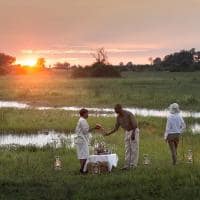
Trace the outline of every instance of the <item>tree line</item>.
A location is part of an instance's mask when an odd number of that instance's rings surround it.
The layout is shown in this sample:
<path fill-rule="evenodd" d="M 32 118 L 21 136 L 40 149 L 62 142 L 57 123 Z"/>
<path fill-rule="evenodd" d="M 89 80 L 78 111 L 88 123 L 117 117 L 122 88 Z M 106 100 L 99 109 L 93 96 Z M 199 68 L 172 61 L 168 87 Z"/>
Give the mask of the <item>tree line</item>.
<path fill-rule="evenodd" d="M 172 54 L 166 55 L 162 61 L 161 58 L 158 57 L 153 60 L 153 69 L 157 71 L 169 71 L 173 72 L 188 71 L 196 71 L 200 70 L 200 51 L 197 51 L 193 48 L 189 50 L 181 50 L 180 52 L 176 52 Z"/>
<path fill-rule="evenodd" d="M 196 71 L 200 70 L 200 51 L 197 51 L 193 48 L 189 50 L 183 50 L 167 55 L 162 59 L 159 57 L 153 58 L 149 58 L 150 64 L 142 65 L 138 65 L 131 62 L 124 64 L 122 62 L 117 65 L 113 65 L 109 63 L 107 54 L 104 48 L 99 48 L 96 52 L 91 54 L 94 59 L 95 60 L 93 64 L 84 67 L 79 65 L 77 66 L 72 66 L 67 62 L 61 63 L 60 61 L 52 66 L 46 66 L 46 62 L 45 58 L 38 58 L 37 62 L 34 68 L 29 68 L 25 66 L 17 65 L 15 64 L 16 58 L 12 56 L 8 55 L 4 53 L 0 53 L 0 74 L 2 75 L 12 73 L 18 74 L 26 73 L 31 70 L 35 72 L 46 70 L 50 70 L 54 69 L 61 70 L 65 70 L 69 72 L 71 76 L 76 78 L 83 77 L 120 77 L 122 71 L 163 71 L 178 72 L 185 71 L 183 72 L 192 71 Z"/>

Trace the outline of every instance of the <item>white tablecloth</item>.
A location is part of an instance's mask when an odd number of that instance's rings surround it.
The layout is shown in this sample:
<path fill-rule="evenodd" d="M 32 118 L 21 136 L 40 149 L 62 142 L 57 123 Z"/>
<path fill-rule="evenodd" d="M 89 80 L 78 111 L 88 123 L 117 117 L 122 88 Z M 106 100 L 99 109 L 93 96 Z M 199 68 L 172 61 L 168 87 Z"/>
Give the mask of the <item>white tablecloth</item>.
<path fill-rule="evenodd" d="M 87 169 L 87 164 L 90 162 L 94 163 L 101 162 L 108 162 L 109 171 L 113 170 L 112 169 L 112 167 L 117 167 L 118 159 L 118 158 L 117 154 L 109 154 L 105 155 L 90 155 L 88 158 L 84 167 L 84 171 L 88 170 Z"/>

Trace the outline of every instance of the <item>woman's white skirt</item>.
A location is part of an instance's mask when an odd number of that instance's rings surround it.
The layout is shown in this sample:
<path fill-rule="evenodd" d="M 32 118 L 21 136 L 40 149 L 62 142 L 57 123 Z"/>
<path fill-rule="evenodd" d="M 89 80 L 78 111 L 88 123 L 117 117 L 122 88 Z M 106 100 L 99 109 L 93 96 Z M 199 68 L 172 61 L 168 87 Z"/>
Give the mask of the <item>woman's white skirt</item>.
<path fill-rule="evenodd" d="M 79 137 L 77 141 L 76 139 L 75 145 L 76 144 L 77 155 L 78 159 L 87 159 L 89 156 L 89 148 L 88 144 L 84 139 L 80 138 Z"/>

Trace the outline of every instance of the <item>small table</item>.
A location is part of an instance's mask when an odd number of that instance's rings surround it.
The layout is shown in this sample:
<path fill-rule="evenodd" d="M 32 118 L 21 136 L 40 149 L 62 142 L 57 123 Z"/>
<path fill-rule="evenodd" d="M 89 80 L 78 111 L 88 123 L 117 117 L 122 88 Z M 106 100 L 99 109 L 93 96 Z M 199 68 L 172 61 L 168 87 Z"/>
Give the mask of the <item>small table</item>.
<path fill-rule="evenodd" d="M 84 171 L 87 171 L 87 165 L 90 161 L 92 163 L 103 162 L 108 162 L 108 166 L 110 173 L 112 169 L 112 167 L 117 167 L 118 159 L 118 158 L 117 154 L 106 154 L 104 155 L 90 155 L 88 158 L 84 167 Z"/>

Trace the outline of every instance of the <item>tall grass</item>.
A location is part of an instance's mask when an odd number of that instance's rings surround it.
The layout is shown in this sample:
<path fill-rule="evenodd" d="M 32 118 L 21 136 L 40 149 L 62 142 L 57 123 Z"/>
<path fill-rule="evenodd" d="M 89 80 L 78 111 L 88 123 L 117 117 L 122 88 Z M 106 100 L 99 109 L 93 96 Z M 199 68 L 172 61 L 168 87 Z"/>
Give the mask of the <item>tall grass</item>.
<path fill-rule="evenodd" d="M 96 79 L 92 78 L 72 80 L 67 77 L 67 74 L 58 74 L 38 75 L 33 75 L 12 76 L 0 77 L 0 100 L 12 100 L 29 102 L 33 105 L 60 106 L 84 106 L 113 107 L 114 104 L 118 102 L 127 106 L 131 106 L 162 109 L 167 107 L 172 102 L 179 102 L 183 109 L 196 110 L 200 111 L 200 92 L 199 94 L 200 86 L 200 72 L 190 73 L 177 73 L 159 72 L 131 73 L 124 73 L 123 78 L 119 79 L 112 78 L 108 79 L 102 78 Z"/>
<path fill-rule="evenodd" d="M 77 121 L 79 117 L 77 112 L 60 110 L 46 110 L 24 109 L 15 109 L 5 108 L 0 110 L 0 133 L 35 133 L 41 130 L 51 130 L 53 129 L 57 131 L 69 133 L 69 132 L 73 132 L 76 126 Z M 138 121 L 141 128 L 149 130 L 150 133 L 157 132 L 160 126 L 161 126 L 163 130 L 166 122 L 166 118 L 147 117 L 143 117 L 137 116 Z M 96 122 L 102 124 L 108 129 L 114 128 L 115 121 L 115 117 L 109 117 L 89 116 L 88 120 L 91 126 L 95 126 Z M 200 119 L 188 118 L 187 117 L 186 121 L 188 125 L 196 123 L 200 123 Z"/>

